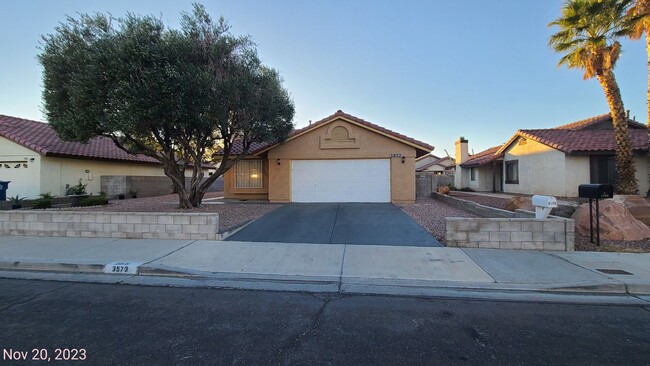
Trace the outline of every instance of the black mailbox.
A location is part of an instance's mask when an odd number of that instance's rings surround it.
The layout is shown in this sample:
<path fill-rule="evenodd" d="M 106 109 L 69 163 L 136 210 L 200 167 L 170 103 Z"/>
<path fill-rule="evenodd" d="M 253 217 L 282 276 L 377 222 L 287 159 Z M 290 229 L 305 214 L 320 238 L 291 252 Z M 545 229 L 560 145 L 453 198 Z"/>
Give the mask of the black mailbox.
<path fill-rule="evenodd" d="M 583 184 L 579 186 L 579 197 L 584 198 L 591 198 L 595 199 L 608 198 L 612 198 L 614 190 L 612 184 Z"/>

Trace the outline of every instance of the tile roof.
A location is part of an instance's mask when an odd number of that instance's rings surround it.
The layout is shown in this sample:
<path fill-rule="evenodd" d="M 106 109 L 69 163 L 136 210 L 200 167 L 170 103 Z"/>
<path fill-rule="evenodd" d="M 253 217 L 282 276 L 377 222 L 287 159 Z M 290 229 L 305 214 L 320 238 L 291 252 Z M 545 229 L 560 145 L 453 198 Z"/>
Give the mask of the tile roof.
<path fill-rule="evenodd" d="M 516 135 L 534 140 L 549 146 L 565 153 L 570 154 L 585 152 L 614 152 L 616 144 L 613 130 L 572 130 L 550 129 L 539 129 L 537 130 L 519 130 Z M 629 129 L 632 144 L 635 151 L 647 151 L 648 147 L 648 133 L 646 129 Z"/>
<path fill-rule="evenodd" d="M 470 156 L 465 162 L 461 163 L 461 167 L 467 168 L 481 166 L 492 162 L 503 157 L 504 154 L 500 153 L 501 154 L 497 153 L 503 145 L 499 145 L 485 150 L 478 153 Z"/>
<path fill-rule="evenodd" d="M 606 120 L 610 117 L 610 113 L 605 113 L 607 114 L 603 114 L 585 119 L 554 127 L 554 129 L 558 129 L 569 130 L 580 129 L 588 127 Z"/>
<path fill-rule="evenodd" d="M 611 123 L 612 119 L 608 113 L 597 116 L 548 129 L 536 129 L 518 130 L 502 148 L 497 153 L 502 153 L 521 136 L 541 143 L 568 154 L 575 154 L 593 152 L 600 152 L 613 153 L 615 149 L 614 129 L 600 129 L 595 125 L 605 122 Z M 634 151 L 647 151 L 648 147 L 647 127 L 641 123 L 628 119 L 629 131 Z"/>
<path fill-rule="evenodd" d="M 152 163 L 161 164 L 157 160 L 147 156 L 129 154 L 117 147 L 110 138 L 100 137 L 92 139 L 86 143 L 63 141 L 49 124 L 0 114 L 0 136 L 45 156 L 56 156 L 70 158 L 81 158 L 146 163 Z"/>
<path fill-rule="evenodd" d="M 580 130 L 589 128 L 600 123 L 612 120 L 610 113 L 606 113 L 600 115 L 577 121 L 555 127 L 552 129 L 569 130 Z M 628 118 L 628 123 L 634 128 L 646 128 L 646 126 L 638 122 Z"/>
<path fill-rule="evenodd" d="M 434 147 L 421 141 L 393 131 L 359 118 L 338 110 L 336 113 L 304 127 L 299 129 L 295 129 L 288 135 L 287 140 L 294 138 L 320 126 L 332 121 L 337 118 L 344 118 L 377 131 L 407 142 L 417 146 L 421 151 L 425 151 L 427 154 L 434 150 Z M 250 149 L 249 154 L 256 155 L 277 145 L 277 143 L 260 143 L 258 144 L 253 144 Z M 237 155 L 243 151 L 243 147 L 240 141 L 234 141 L 232 148 L 232 155 Z"/>

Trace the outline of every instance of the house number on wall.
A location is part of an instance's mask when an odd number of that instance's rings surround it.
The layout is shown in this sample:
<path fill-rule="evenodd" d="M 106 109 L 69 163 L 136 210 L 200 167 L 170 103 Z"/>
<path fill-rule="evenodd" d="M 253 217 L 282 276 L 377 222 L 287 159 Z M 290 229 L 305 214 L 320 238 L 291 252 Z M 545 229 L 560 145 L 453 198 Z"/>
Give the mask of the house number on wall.
<path fill-rule="evenodd" d="M 400 153 L 393 153 L 388 156 L 391 158 L 401 158 L 403 155 Z"/>

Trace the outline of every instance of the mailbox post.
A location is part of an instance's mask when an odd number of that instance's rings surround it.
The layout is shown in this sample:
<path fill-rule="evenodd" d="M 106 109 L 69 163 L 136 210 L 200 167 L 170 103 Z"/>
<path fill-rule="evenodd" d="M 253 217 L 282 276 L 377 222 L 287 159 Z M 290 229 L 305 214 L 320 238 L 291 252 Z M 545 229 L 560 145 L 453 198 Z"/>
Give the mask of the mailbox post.
<path fill-rule="evenodd" d="M 591 243 L 594 243 L 594 222 L 595 220 L 596 232 L 596 244 L 600 246 L 600 223 L 599 204 L 599 200 L 603 198 L 613 198 L 613 186 L 609 184 L 584 184 L 579 186 L 579 197 L 584 198 L 589 198 L 590 214 L 590 239 Z M 594 206 L 593 201 L 595 201 L 595 218 L 594 215 Z"/>
<path fill-rule="evenodd" d="M 547 218 L 553 208 L 557 207 L 557 202 L 556 198 L 552 196 L 535 195 L 531 197 L 532 204 L 535 208 L 536 218 L 539 219 L 543 219 Z"/>

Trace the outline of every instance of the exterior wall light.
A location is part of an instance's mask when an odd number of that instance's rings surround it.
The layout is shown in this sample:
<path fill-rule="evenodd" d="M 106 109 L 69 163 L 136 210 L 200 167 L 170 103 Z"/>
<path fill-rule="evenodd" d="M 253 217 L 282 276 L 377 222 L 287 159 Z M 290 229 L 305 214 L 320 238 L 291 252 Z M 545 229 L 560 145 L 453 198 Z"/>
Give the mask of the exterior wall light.
<path fill-rule="evenodd" d="M 279 157 L 276 161 L 277 165 L 281 165 L 281 161 Z"/>
<path fill-rule="evenodd" d="M 405 158 L 403 155 L 401 159 L 402 164 L 406 163 L 405 162 Z"/>

